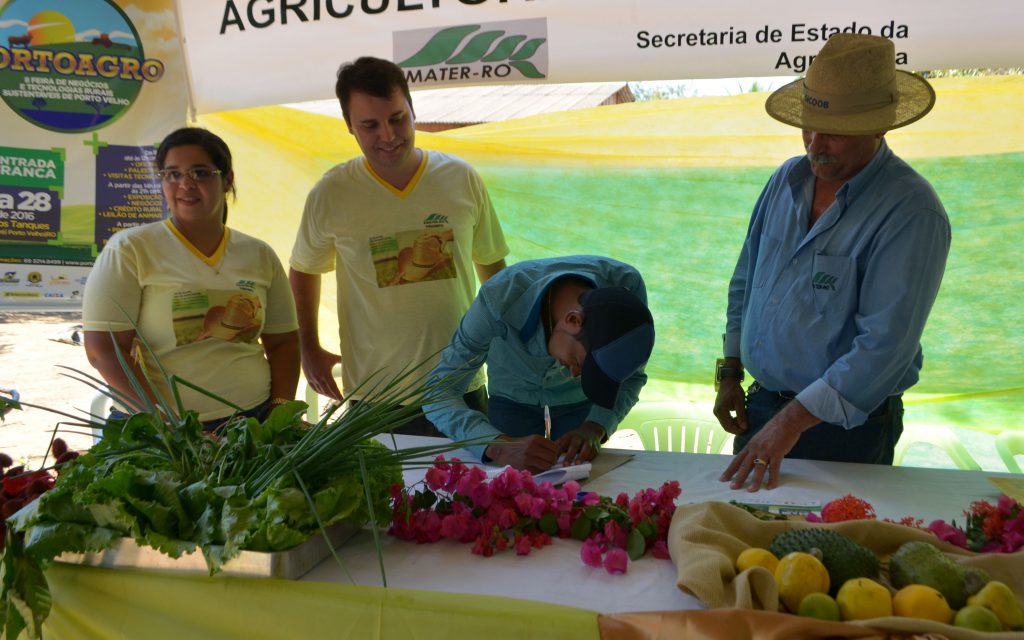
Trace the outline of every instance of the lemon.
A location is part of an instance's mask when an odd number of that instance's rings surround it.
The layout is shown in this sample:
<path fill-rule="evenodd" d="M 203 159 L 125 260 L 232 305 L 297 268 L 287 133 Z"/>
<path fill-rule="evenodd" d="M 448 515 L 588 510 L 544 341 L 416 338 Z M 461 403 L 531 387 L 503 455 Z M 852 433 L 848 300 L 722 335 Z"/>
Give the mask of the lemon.
<path fill-rule="evenodd" d="M 953 623 L 955 626 L 979 631 L 994 632 L 1002 630 L 1002 623 L 995 613 L 983 606 L 979 605 L 967 605 L 956 612 Z"/>
<path fill-rule="evenodd" d="M 793 552 L 788 554 L 779 561 L 774 573 L 778 587 L 780 599 L 788 610 L 792 612 L 797 612 L 801 601 L 809 594 L 816 592 L 827 593 L 830 585 L 828 571 L 819 559 L 810 554 L 801 552 Z"/>
<path fill-rule="evenodd" d="M 836 599 L 839 606 L 843 620 L 859 620 L 890 616 L 893 614 L 892 597 L 888 589 L 879 583 L 866 578 L 855 578 L 846 581 L 838 591 Z"/>
<path fill-rule="evenodd" d="M 892 599 L 892 605 L 893 613 L 897 616 L 926 619 L 948 624 L 953 620 L 953 612 L 943 594 L 932 587 L 921 584 L 912 584 L 904 587 L 898 591 Z"/>
<path fill-rule="evenodd" d="M 797 613 L 801 616 L 815 618 L 823 620 L 836 621 L 840 621 L 840 611 L 837 601 L 826 593 L 816 592 L 807 595 L 801 601 Z"/>
<path fill-rule="evenodd" d="M 773 574 L 778 564 L 778 558 L 767 549 L 752 547 L 745 550 L 737 557 L 736 564 L 737 571 L 741 572 L 753 567 L 758 566 L 763 567 Z"/>

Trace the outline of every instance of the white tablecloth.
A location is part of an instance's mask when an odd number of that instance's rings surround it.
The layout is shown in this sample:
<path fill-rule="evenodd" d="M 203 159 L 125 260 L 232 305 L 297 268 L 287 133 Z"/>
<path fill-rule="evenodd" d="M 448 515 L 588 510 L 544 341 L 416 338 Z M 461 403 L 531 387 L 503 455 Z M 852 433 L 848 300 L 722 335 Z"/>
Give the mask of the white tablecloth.
<path fill-rule="evenodd" d="M 674 563 L 648 556 L 630 564 L 627 574 L 615 575 L 584 565 L 579 558 L 580 542 L 556 539 L 553 544 L 522 558 L 507 550 L 487 559 L 470 553 L 471 545 L 445 541 L 420 545 L 382 535 L 383 554 L 388 586 L 404 588 L 515 597 L 573 606 L 606 613 L 700 608 L 700 602 L 677 589 Z M 872 503 L 880 518 L 920 517 L 926 523 L 938 518 L 963 522 L 963 511 L 976 499 L 996 500 L 1000 492 L 986 478 L 1010 474 L 789 460 L 783 466 L 782 485 L 775 490 L 752 494 L 717 480 L 732 456 L 629 451 L 633 460 L 584 485 L 584 489 L 612 496 L 660 486 L 664 481 L 679 480 L 683 492 L 677 503 L 721 500 L 822 503 L 851 493 Z M 377 554 L 370 533 L 362 532 L 339 550 L 346 570 L 328 558 L 301 579 L 306 580 L 381 586 Z M 402 447 L 430 443 L 431 439 L 406 437 L 398 439 Z M 423 470 L 406 472 L 407 484 L 422 479 Z M 458 458 L 473 460 L 464 451 Z"/>

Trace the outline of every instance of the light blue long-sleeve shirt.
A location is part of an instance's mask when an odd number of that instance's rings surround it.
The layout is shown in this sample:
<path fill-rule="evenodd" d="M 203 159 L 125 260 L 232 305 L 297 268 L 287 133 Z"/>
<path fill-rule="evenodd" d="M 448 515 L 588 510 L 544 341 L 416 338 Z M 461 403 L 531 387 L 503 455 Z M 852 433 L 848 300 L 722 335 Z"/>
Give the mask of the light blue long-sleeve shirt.
<path fill-rule="evenodd" d="M 460 399 L 473 375 L 486 361 L 489 393 L 534 406 L 559 406 L 586 401 L 579 379 L 567 378 L 556 360 L 549 355 L 540 316 L 542 300 L 550 285 L 561 277 L 572 275 L 586 279 L 596 287 L 619 286 L 627 288 L 646 303 L 646 289 L 640 273 L 630 265 L 607 258 L 595 256 L 570 256 L 521 262 L 501 270 L 483 285 L 429 378 L 429 384 L 444 387 L 446 400 L 426 405 L 424 409 L 427 416 L 442 433 L 454 440 L 493 438 L 502 434 L 483 414 L 470 408 Z M 635 403 L 647 378 L 642 368 L 622 382 L 613 410 L 593 405 L 586 419 L 601 425 L 609 436 Z M 466 447 L 482 459 L 485 445 Z"/>
<path fill-rule="evenodd" d="M 740 357 L 748 372 L 767 389 L 797 391 L 797 400 L 820 420 L 850 428 L 859 426 L 887 396 L 905 391 L 918 381 L 923 359 L 920 340 L 928 316 L 938 292 L 950 246 L 951 231 L 946 212 L 929 183 L 890 151 L 884 139 L 872 160 L 837 192 L 835 201 L 808 231 L 815 179 L 806 156 L 790 159 L 776 171 L 758 199 L 730 286 L 724 349 L 725 357 Z"/>

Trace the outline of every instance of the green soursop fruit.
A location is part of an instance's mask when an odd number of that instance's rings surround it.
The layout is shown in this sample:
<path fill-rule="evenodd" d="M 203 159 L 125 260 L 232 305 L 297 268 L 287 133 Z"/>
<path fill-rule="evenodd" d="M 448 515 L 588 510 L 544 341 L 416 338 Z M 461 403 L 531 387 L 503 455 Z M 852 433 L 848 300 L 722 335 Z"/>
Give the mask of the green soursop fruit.
<path fill-rule="evenodd" d="M 955 610 L 964 606 L 968 597 L 979 590 L 990 579 L 987 573 L 980 569 L 962 567 L 939 551 L 934 545 L 924 541 L 913 541 L 902 544 L 889 560 L 889 575 L 891 584 L 897 589 L 910 584 L 924 584 L 941 592 L 950 606 Z"/>
<path fill-rule="evenodd" d="M 821 559 L 829 574 L 831 589 L 833 596 L 847 580 L 860 577 L 877 578 L 879 571 L 879 561 L 873 552 L 849 538 L 832 530 L 816 528 L 803 528 L 784 532 L 776 536 L 769 547 L 770 551 L 780 558 L 794 551 L 809 552 L 814 548 L 821 552 Z"/>

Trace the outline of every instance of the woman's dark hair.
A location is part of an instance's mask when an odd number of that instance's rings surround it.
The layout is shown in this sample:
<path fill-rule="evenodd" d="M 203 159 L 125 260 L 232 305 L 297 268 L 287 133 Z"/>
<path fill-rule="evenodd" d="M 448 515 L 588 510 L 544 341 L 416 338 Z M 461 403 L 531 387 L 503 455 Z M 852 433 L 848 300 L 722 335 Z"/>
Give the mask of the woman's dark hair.
<path fill-rule="evenodd" d="M 180 146 L 195 145 L 203 149 L 211 159 L 215 167 L 221 171 L 222 179 L 226 179 L 232 171 L 232 159 L 230 150 L 227 145 L 220 137 L 206 129 L 194 127 L 185 127 L 176 130 L 166 136 L 158 147 L 156 155 L 156 163 L 158 170 L 163 170 L 167 154 L 172 149 Z M 236 195 L 234 179 L 232 179 L 229 190 L 232 196 Z M 227 204 L 225 200 L 224 212 L 222 222 L 226 223 L 227 217 Z"/>

